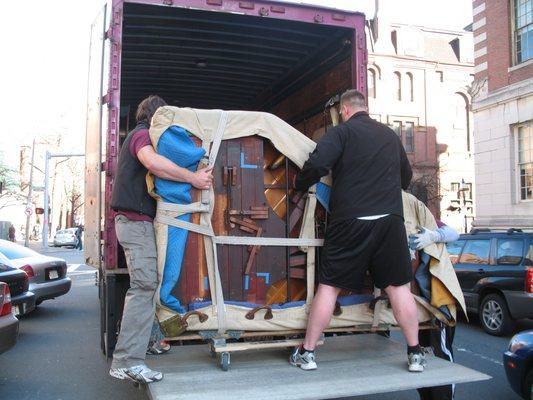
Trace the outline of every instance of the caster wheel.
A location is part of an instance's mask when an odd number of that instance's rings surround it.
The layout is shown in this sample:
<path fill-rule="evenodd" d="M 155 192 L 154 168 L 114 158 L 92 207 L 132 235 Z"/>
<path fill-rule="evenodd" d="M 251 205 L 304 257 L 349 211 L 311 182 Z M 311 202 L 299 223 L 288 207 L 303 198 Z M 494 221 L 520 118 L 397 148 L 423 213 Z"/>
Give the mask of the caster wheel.
<path fill-rule="evenodd" d="M 221 353 L 221 359 L 220 361 L 222 370 L 224 371 L 228 371 L 230 367 L 230 353 L 226 352 L 222 352 L 224 353 Z"/>

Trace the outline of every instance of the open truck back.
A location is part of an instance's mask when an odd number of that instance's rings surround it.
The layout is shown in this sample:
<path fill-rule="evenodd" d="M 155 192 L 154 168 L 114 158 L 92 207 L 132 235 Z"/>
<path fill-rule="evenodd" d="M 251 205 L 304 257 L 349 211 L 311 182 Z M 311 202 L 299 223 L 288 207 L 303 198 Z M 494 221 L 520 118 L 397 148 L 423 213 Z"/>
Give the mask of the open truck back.
<path fill-rule="evenodd" d="M 113 0 L 99 15 L 92 27 L 89 77 L 86 152 L 85 262 L 99 269 L 99 293 L 101 309 L 101 349 L 107 356 L 111 356 L 116 342 L 125 296 L 129 283 L 125 260 L 115 235 L 114 214 L 110 207 L 111 196 L 121 143 L 134 124 L 134 114 L 138 103 L 147 95 L 156 94 L 165 98 L 170 105 L 199 108 L 266 111 L 276 115 L 313 139 L 319 137 L 328 123 L 325 118 L 324 105 L 332 97 L 352 87 L 366 93 L 366 64 L 365 17 L 361 14 L 323 8 L 268 1 L 208 0 Z M 176 358 L 168 357 L 153 362 L 167 364 L 161 366 L 167 374 L 179 380 L 195 372 L 181 366 L 181 360 L 187 358 L 202 371 L 206 369 L 205 351 L 200 351 L 194 346 L 185 346 L 174 351 Z M 285 398 L 329 398 L 340 395 L 363 394 L 352 385 L 342 393 L 337 390 L 321 388 L 319 394 L 301 393 L 296 387 L 284 390 Z M 254 353 L 240 354 L 259 372 L 256 378 L 260 381 L 260 370 L 270 364 L 283 377 L 281 365 L 275 368 L 279 352 L 254 358 Z M 481 375 L 465 375 L 464 368 L 446 365 L 446 381 L 433 381 L 439 384 L 465 381 L 465 376 L 470 376 L 470 380 L 482 379 Z M 175 390 L 160 385 L 151 387 L 152 398 L 173 398 Z M 366 352 L 364 361 L 387 365 L 385 353 Z M 363 348 L 377 340 L 373 335 L 362 335 L 358 347 Z M 367 389 L 364 393 L 391 391 L 394 386 L 387 386 L 390 390 L 376 387 Z M 432 385 L 425 382 L 412 382 L 410 387 Z M 378 377 L 387 374 L 386 368 L 375 370 Z M 203 382 L 217 382 L 211 375 Z M 237 379 L 238 370 L 233 370 L 232 379 Z M 331 342 L 332 355 L 334 351 L 336 341 Z M 316 380 L 321 381 L 321 375 L 316 373 Z M 206 392 L 203 398 L 213 398 Z M 238 398 L 235 393 L 227 398 Z"/>

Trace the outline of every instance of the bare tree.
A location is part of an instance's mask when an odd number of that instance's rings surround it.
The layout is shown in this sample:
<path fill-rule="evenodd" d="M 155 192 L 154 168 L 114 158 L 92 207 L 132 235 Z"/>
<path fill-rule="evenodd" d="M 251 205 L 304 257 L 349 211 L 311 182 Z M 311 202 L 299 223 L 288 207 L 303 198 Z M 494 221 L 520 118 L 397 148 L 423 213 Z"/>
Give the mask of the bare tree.
<path fill-rule="evenodd" d="M 72 158 L 65 163 L 65 169 L 67 172 L 65 177 L 65 193 L 69 206 L 69 225 L 74 227 L 75 218 L 84 204 L 83 189 L 84 180 L 83 173 L 83 163 L 80 163 L 78 159 Z"/>
<path fill-rule="evenodd" d="M 16 170 L 9 168 L 0 158 L 0 209 L 10 206 L 23 204 L 25 197 L 20 190 L 20 183 L 16 177 Z"/>

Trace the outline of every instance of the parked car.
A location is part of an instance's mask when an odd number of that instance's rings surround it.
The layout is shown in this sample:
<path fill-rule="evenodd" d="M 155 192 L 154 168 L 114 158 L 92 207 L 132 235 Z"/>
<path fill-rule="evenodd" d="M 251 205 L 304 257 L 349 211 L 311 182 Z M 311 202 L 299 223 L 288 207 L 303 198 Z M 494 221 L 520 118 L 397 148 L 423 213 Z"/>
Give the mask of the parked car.
<path fill-rule="evenodd" d="M 42 255 L 26 247 L 4 240 L 0 240 L 0 252 L 8 261 L 13 266 L 25 272 L 29 280 L 29 290 L 35 293 L 37 306 L 45 300 L 52 299 L 68 293 L 71 287 L 71 279 L 67 277 L 67 266 L 64 259 Z"/>
<path fill-rule="evenodd" d="M 11 308 L 14 315 L 26 315 L 35 309 L 35 294 L 29 290 L 29 279 L 26 273 L 13 266 L 5 256 L 0 255 L 0 281 L 8 285 L 10 294 L 11 304 Z"/>
<path fill-rule="evenodd" d="M 16 343 L 18 335 L 19 325 L 19 321 L 13 314 L 11 298 L 9 287 L 6 283 L 0 282 L 0 354 L 1 354 L 13 347 Z"/>
<path fill-rule="evenodd" d="M 466 307 L 469 312 L 478 313 L 481 325 L 487 333 L 499 336 L 508 334 L 514 329 L 516 319 L 533 318 L 533 233 L 527 233 L 512 228 L 506 231 L 492 231 L 488 229 L 474 229 L 468 234 L 461 234 L 459 240 L 448 244 L 448 250 L 458 278 L 465 297 Z"/>
<path fill-rule="evenodd" d="M 69 246 L 73 247 L 77 245 L 77 239 L 76 234 L 77 228 L 70 228 L 66 229 L 57 231 L 54 238 L 53 245 L 56 247 Z"/>
<path fill-rule="evenodd" d="M 529 330 L 520 333 L 516 335 L 511 339 L 508 350 L 503 355 L 505 369 L 508 380 L 512 389 L 524 399 L 529 400 L 533 400 L 533 330 Z"/>

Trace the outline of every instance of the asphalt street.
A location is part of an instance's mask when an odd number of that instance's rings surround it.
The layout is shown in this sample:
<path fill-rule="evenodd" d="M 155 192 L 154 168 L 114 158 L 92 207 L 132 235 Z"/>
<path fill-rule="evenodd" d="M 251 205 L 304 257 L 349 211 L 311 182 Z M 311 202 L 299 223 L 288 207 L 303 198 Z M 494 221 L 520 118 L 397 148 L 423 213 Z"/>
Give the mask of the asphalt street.
<path fill-rule="evenodd" d="M 60 249 L 50 249 L 47 253 L 65 258 L 69 264 L 69 275 L 73 281 L 72 289 L 68 294 L 57 299 L 45 302 L 32 313 L 21 319 L 18 343 L 12 350 L 0 355 L 0 399 L 29 400 L 82 400 L 86 399 L 139 400 L 147 399 L 147 395 L 129 383 L 115 380 L 108 375 L 109 364 L 100 351 L 98 293 L 95 284 L 95 270 L 82 264 L 82 253 L 74 250 Z M 508 386 L 502 363 L 502 353 L 507 347 L 510 337 L 497 338 L 485 334 L 476 322 L 458 324 L 454 349 L 457 362 L 492 376 L 492 380 L 478 383 L 458 385 L 456 389 L 456 399 L 481 400 L 520 400 Z M 416 390 L 396 393 L 360 397 L 356 400 L 418 400 Z M 533 329 L 533 321 L 520 324 L 519 329 Z M 394 334 L 394 338 L 401 341 L 401 336 Z"/>

